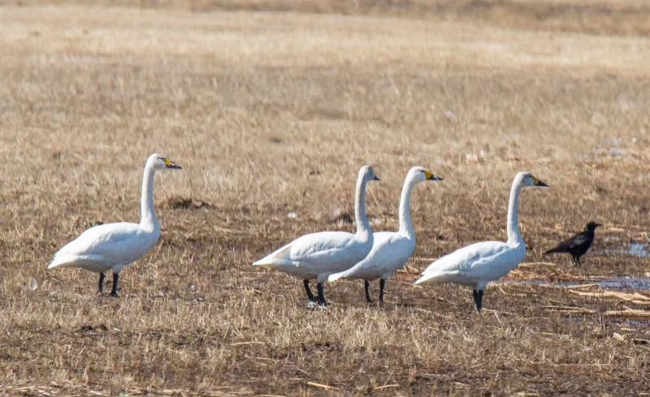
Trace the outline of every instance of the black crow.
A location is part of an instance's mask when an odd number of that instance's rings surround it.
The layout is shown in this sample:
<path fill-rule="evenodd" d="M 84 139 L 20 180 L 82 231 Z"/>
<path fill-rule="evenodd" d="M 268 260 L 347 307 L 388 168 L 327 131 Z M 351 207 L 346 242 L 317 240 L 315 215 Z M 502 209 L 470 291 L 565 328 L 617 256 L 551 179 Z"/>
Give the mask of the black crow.
<path fill-rule="evenodd" d="M 584 231 L 577 234 L 570 238 L 559 243 L 556 247 L 545 252 L 544 255 L 552 253 L 570 253 L 576 265 L 580 265 L 580 257 L 586 253 L 593 243 L 595 229 L 602 225 L 598 223 L 591 221 L 585 227 Z"/>

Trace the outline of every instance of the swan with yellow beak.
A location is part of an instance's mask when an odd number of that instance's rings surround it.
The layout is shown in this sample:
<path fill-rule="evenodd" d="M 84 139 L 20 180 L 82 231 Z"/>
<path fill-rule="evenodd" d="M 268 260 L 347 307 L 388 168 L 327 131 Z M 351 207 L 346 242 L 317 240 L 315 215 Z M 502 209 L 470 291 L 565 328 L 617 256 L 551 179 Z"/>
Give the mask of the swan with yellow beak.
<path fill-rule="evenodd" d="M 496 241 L 481 242 L 466 246 L 436 260 L 427 267 L 415 284 L 428 283 L 453 283 L 472 287 L 475 306 L 477 311 L 481 311 L 484 292 L 489 282 L 497 280 L 504 276 L 514 269 L 525 259 L 526 245 L 519 228 L 518 219 L 519 196 L 523 187 L 548 187 L 549 185 L 527 172 L 519 172 L 512 183 L 508 212 L 507 233 L 508 240 L 506 242 Z"/>

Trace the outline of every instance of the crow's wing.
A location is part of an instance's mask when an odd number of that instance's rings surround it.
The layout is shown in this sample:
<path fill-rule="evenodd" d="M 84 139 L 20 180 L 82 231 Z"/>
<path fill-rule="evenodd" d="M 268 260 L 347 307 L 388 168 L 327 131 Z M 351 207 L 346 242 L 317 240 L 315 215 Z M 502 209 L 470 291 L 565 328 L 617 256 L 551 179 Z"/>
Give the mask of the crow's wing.
<path fill-rule="evenodd" d="M 572 237 L 559 243 L 556 247 L 546 252 L 546 253 L 561 252 L 570 252 L 575 249 L 589 243 L 590 239 L 588 233 L 583 232 L 579 233 Z"/>

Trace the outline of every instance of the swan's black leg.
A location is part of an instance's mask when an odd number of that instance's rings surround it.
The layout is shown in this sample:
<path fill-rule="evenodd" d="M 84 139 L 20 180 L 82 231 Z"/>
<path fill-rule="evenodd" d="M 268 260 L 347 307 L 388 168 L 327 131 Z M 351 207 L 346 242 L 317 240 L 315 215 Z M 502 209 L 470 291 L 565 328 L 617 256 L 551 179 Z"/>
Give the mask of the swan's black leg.
<path fill-rule="evenodd" d="M 384 298 L 384 292 L 386 280 L 382 278 L 380 278 L 380 291 L 379 300 L 382 305 L 384 301 L 383 296 Z"/>
<path fill-rule="evenodd" d="M 370 284 L 368 280 L 364 280 L 365 295 L 366 297 L 367 303 L 372 303 L 371 296 L 370 298 L 369 288 Z"/>
<path fill-rule="evenodd" d="M 111 296 L 116 297 L 118 297 L 117 291 L 117 287 L 119 278 L 119 274 L 117 273 L 113 273 L 113 281 L 111 293 Z"/>
<path fill-rule="evenodd" d="M 318 283 L 317 285 L 318 293 L 318 301 L 319 307 L 324 308 L 328 307 L 327 306 L 327 303 L 324 297 L 323 289 L 323 285 L 322 283 Z"/>
<path fill-rule="evenodd" d="M 309 302 L 315 302 L 315 298 L 309 286 L 309 280 L 304 279 L 303 282 Z"/>
<path fill-rule="evenodd" d="M 99 275 L 98 291 L 96 292 L 99 294 L 103 293 L 104 281 L 105 279 L 105 275 L 102 271 Z"/>
<path fill-rule="evenodd" d="M 482 290 L 473 290 L 473 295 L 476 308 L 477 312 L 480 312 L 482 308 L 482 301 L 484 293 L 484 291 Z"/>

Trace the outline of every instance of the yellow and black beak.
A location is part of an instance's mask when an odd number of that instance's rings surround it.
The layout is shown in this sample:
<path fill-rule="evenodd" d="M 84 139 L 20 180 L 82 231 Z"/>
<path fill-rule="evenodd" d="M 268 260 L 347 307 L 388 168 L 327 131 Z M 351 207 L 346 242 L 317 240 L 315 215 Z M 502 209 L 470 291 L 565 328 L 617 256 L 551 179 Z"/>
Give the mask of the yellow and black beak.
<path fill-rule="evenodd" d="M 168 158 L 165 158 L 164 161 L 166 168 L 171 169 L 182 169 L 182 167 L 173 162 Z"/>
<path fill-rule="evenodd" d="M 534 176 L 531 175 L 531 177 L 533 181 L 533 185 L 539 187 L 548 187 L 550 186 L 546 183 L 540 180 Z"/>
<path fill-rule="evenodd" d="M 431 171 L 427 170 L 424 171 L 426 178 L 426 180 L 441 181 L 445 180 L 442 177 L 434 175 Z"/>

